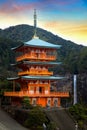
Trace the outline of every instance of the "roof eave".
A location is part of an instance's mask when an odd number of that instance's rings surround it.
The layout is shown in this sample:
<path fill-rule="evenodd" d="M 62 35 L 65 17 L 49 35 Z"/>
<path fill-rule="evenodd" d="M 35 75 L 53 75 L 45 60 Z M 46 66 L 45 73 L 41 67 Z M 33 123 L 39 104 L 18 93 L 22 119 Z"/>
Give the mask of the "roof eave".
<path fill-rule="evenodd" d="M 21 47 L 24 46 L 24 43 L 16 47 L 10 49 L 13 51 L 15 51 Z"/>
<path fill-rule="evenodd" d="M 41 48 L 45 48 L 54 49 L 58 49 L 62 46 L 61 45 L 55 46 L 54 47 L 50 46 L 51 47 L 47 46 L 42 46 L 34 45 L 24 44 L 24 46 L 34 47 Z"/>
<path fill-rule="evenodd" d="M 7 80 L 11 81 L 19 79 L 21 77 L 15 77 L 11 78 L 7 78 Z"/>
<path fill-rule="evenodd" d="M 39 80 L 37 79 L 42 80 L 58 80 L 65 79 L 65 77 L 57 77 L 53 76 L 55 77 L 51 76 L 46 76 L 48 77 L 44 76 L 40 77 L 42 76 L 22 76 L 21 78 L 25 79 L 34 80 Z"/>

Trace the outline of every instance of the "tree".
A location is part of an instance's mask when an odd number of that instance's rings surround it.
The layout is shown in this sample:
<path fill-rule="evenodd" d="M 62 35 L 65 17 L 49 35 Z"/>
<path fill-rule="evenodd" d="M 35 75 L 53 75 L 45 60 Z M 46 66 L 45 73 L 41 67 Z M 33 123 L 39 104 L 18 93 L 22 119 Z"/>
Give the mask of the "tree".
<path fill-rule="evenodd" d="M 77 123 L 78 121 L 78 124 L 81 129 L 84 128 L 85 123 L 87 126 L 87 107 L 81 104 L 77 104 L 69 108 L 69 110 L 71 114 L 74 118 L 76 121 Z"/>
<path fill-rule="evenodd" d="M 40 107 L 34 107 L 33 109 L 29 111 L 28 116 L 28 117 L 25 122 L 24 125 L 29 128 L 35 128 L 35 130 L 39 127 L 43 128 L 42 127 L 43 123 L 45 123 L 47 121 L 45 113 L 44 113 Z"/>
<path fill-rule="evenodd" d="M 85 72 L 86 74 L 87 70 L 87 47 L 84 47 L 81 51 L 79 57 L 78 67 L 80 72 Z"/>
<path fill-rule="evenodd" d="M 56 122 L 50 122 L 47 127 L 47 130 L 55 130 L 57 127 L 55 123 Z"/>
<path fill-rule="evenodd" d="M 29 97 L 24 97 L 22 101 L 22 104 L 23 108 L 27 109 L 31 108 L 30 100 Z"/>

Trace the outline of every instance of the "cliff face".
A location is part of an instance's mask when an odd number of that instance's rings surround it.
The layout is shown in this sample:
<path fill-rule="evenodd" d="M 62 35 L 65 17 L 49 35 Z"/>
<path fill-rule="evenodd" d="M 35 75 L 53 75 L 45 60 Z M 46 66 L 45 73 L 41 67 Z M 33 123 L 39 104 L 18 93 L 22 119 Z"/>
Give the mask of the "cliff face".
<path fill-rule="evenodd" d="M 78 78 L 77 82 L 77 86 L 78 96 L 78 101 L 83 102 L 87 104 L 87 73 L 82 73 L 84 74 L 79 74 L 77 78 Z"/>
<path fill-rule="evenodd" d="M 76 86 L 77 84 L 77 97 L 78 103 L 83 103 L 87 104 L 87 73 L 82 73 L 84 74 L 78 74 L 77 77 L 77 81 Z M 57 91 L 69 91 L 71 96 L 71 104 L 73 104 L 73 93 L 74 85 L 73 78 L 73 74 L 66 73 L 68 74 L 65 75 L 66 79 L 62 80 L 61 80 L 56 83 L 55 83 L 54 87 L 55 86 L 54 90 Z M 57 85 L 57 89 L 56 87 Z"/>

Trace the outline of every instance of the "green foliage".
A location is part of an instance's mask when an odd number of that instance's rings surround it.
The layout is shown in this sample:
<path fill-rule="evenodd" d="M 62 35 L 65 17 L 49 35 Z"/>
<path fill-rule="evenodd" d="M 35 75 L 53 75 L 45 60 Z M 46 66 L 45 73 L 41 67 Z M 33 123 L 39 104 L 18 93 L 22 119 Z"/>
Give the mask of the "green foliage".
<path fill-rule="evenodd" d="M 22 101 L 22 105 L 24 109 L 29 109 L 33 107 L 31 106 L 29 97 L 24 97 Z"/>
<path fill-rule="evenodd" d="M 56 122 L 50 122 L 47 126 L 47 130 L 56 130 L 56 126 L 57 127 L 55 123 Z"/>
<path fill-rule="evenodd" d="M 64 61 L 64 65 L 65 63 L 67 67 L 69 72 L 74 73 L 74 71 L 76 71 L 77 64 L 79 52 L 78 51 L 76 52 L 75 50 L 74 52 L 70 52 L 70 54 L 66 57 L 65 57 Z"/>
<path fill-rule="evenodd" d="M 79 72 L 85 72 L 86 74 L 87 70 L 87 47 L 83 47 L 85 48 L 82 48 L 81 52 L 80 50 L 79 60 L 78 64 Z"/>
<path fill-rule="evenodd" d="M 12 84 L 6 80 L 2 79 L 4 80 L 0 80 L 0 95 L 2 96 L 5 91 L 12 91 Z"/>
<path fill-rule="evenodd" d="M 79 120 L 78 123 L 79 128 L 82 130 L 84 130 L 84 124 L 82 120 Z"/>
<path fill-rule="evenodd" d="M 37 128 L 40 127 L 42 127 L 43 123 L 45 123 L 47 121 L 46 117 L 44 113 L 41 109 L 42 108 L 36 107 L 35 107 L 30 111 L 29 111 L 27 120 L 25 121 L 24 125 L 29 128 L 36 128 L 38 130 Z"/>
<path fill-rule="evenodd" d="M 10 64 L 11 63 L 15 61 L 14 53 L 11 51 L 11 48 L 15 46 L 16 44 L 16 46 L 20 44 L 21 44 L 21 42 L 17 42 L 16 40 L 16 42 L 10 39 L 4 38 L 0 38 L 0 69 L 2 73 L 2 70 L 7 69 L 5 70 L 11 69 Z"/>
<path fill-rule="evenodd" d="M 8 39 L 12 39 L 16 41 L 20 41 L 18 40 L 22 41 L 26 41 L 31 39 L 34 31 L 33 32 L 34 28 L 32 26 L 26 25 L 19 25 L 11 27 L 4 29 L 6 30 L 3 30 L 0 32 L 0 36 Z"/>
<path fill-rule="evenodd" d="M 87 107 L 83 105 L 79 104 L 77 104 L 69 108 L 69 110 L 71 114 L 78 123 L 78 124 L 80 128 L 84 127 L 84 123 L 85 124 L 87 125 Z"/>

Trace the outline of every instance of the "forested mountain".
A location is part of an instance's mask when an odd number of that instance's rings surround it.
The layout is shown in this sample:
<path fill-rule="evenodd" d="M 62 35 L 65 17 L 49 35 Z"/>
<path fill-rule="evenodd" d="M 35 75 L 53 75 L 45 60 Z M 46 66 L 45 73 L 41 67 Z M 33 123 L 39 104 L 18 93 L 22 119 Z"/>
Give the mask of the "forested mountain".
<path fill-rule="evenodd" d="M 40 28 L 37 28 L 37 35 L 38 35 L 40 39 L 50 42 L 50 43 L 62 45 L 62 46 L 58 51 L 58 61 L 61 61 L 62 63 L 62 65 L 57 67 L 55 71 L 55 74 L 71 74 L 71 76 L 74 72 L 79 73 L 78 79 L 79 79 L 78 83 L 78 87 L 79 91 L 78 94 L 80 95 L 79 97 L 83 98 L 87 102 L 86 94 L 83 93 L 87 92 L 87 56 L 87 47 L 81 45 L 77 45 L 77 44 L 72 42 L 68 40 L 66 40 L 60 37 Z M 0 79 L 5 78 L 6 80 L 6 77 L 11 76 L 15 74 L 16 69 L 12 68 L 10 65 L 10 63 L 14 63 L 15 61 L 15 54 L 11 50 L 12 47 L 15 47 L 23 43 L 24 42 L 29 40 L 32 39 L 32 38 L 34 34 L 34 27 L 27 25 L 19 25 L 11 27 L 4 29 L 5 30 L 0 29 Z M 1 80 L 0 83 L 1 87 L 5 85 L 3 84 Z M 70 80 L 72 80 L 71 78 Z"/>

